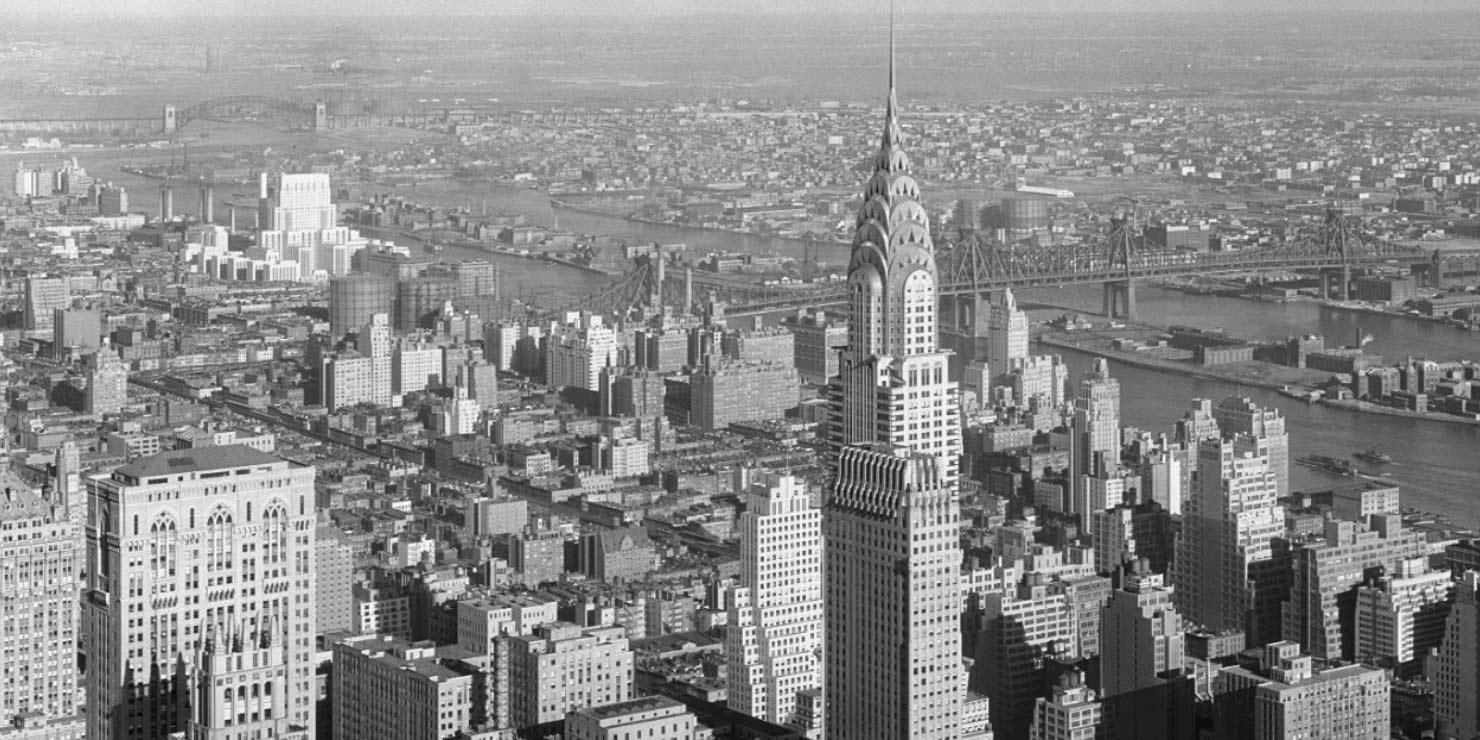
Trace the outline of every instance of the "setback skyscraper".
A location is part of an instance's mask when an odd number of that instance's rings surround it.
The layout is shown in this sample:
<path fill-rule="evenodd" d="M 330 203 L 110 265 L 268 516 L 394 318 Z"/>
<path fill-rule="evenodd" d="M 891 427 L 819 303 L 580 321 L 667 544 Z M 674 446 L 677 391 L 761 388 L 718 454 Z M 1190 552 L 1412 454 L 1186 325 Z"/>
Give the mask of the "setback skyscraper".
<path fill-rule="evenodd" d="M 891 48 L 890 85 L 883 136 L 858 216 L 847 279 L 850 316 L 848 343 L 830 386 L 829 458 L 834 470 L 823 511 L 825 594 L 825 696 L 827 736 L 838 740 L 956 738 L 960 733 L 963 682 L 960 629 L 958 468 L 962 448 L 956 384 L 947 378 L 948 354 L 937 349 L 937 275 L 927 213 L 920 203 L 897 117 Z"/>

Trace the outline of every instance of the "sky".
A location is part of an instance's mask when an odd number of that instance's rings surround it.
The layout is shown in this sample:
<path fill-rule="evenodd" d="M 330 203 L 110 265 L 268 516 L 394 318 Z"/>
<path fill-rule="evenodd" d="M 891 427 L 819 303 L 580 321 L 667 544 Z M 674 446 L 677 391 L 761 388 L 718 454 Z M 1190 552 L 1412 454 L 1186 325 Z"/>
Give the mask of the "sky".
<path fill-rule="evenodd" d="M 129 16 L 150 18 L 178 16 L 253 17 L 276 15 L 431 15 L 435 14 L 478 15 L 646 16 L 704 13 L 709 14 L 888 13 L 888 0 L 308 0 L 70 0 L 62 4 L 8 0 L 0 0 L 0 7 L 11 5 L 4 13 L 28 16 Z M 1227 11 L 1258 12 L 1302 10 L 1475 12 L 1480 4 L 1473 0 L 1328 0 L 1138 0 L 896 0 L 900 15 L 944 13 L 999 13 L 1168 12 Z"/>

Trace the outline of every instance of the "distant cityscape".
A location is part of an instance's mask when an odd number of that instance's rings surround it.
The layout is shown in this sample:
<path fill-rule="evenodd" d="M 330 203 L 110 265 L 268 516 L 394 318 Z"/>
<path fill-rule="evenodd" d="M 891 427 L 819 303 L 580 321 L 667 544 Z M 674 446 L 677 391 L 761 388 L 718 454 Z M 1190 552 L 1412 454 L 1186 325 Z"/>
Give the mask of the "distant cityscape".
<path fill-rule="evenodd" d="M 6 409 L 0 464 L 0 740 L 356 740 L 993 740 L 1473 740 L 1480 737 L 1480 538 L 1474 504 L 1480 424 L 1480 175 L 1474 119 L 1389 110 L 1323 112 L 1172 90 L 989 104 L 911 103 L 892 28 L 878 101 L 709 98 L 516 104 L 454 96 L 396 110 L 257 93 L 162 104 L 158 116 L 0 118 L 0 163 L 12 176 L 0 203 L 0 354 Z M 200 74 L 223 77 L 262 53 L 209 44 Z M 337 56 L 312 75 L 367 74 Z M 1213 300 L 1228 317 L 1213 327 L 1193 308 Z M 64 83 L 107 94 L 104 78 Z"/>

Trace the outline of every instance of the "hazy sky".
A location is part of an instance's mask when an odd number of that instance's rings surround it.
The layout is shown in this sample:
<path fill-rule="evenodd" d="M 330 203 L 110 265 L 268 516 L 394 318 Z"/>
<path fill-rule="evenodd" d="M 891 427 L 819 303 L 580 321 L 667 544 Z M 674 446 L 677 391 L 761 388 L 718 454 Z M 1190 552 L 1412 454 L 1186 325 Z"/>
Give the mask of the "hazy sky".
<path fill-rule="evenodd" d="M 424 15 L 446 13 L 469 15 L 640 15 L 698 13 L 850 13 L 873 12 L 887 14 L 888 0 L 70 0 L 64 3 L 28 2 L 24 0 L 0 0 L 0 6 L 11 5 L 5 12 L 23 15 L 97 15 L 158 17 L 162 16 L 365 15 Z M 1480 4 L 1472 0 L 1319 0 L 1091 0 L 896 0 L 901 15 L 920 13 L 999 12 L 1051 13 L 1110 12 L 1343 10 L 1385 10 L 1394 12 L 1475 10 Z"/>

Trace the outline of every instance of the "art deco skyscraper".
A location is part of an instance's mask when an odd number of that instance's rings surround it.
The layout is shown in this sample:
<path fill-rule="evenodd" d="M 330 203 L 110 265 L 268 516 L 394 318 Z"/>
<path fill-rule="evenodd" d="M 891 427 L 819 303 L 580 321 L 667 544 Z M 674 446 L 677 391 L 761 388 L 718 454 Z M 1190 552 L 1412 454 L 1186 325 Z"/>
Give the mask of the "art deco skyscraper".
<path fill-rule="evenodd" d="M 1005 376 L 1012 371 L 1015 362 L 1026 360 L 1029 354 L 1030 332 L 1027 314 L 1017 307 L 1015 298 L 1011 289 L 1005 289 L 990 305 L 990 314 L 988 318 L 988 331 L 987 356 L 988 370 L 993 378 Z"/>
<path fill-rule="evenodd" d="M 1087 510 L 1087 477 L 1105 477 L 1119 464 L 1120 450 L 1120 389 L 1118 381 L 1110 376 L 1108 362 L 1102 358 L 1096 358 L 1091 367 L 1083 375 L 1074 400 L 1073 413 L 1070 424 L 1070 463 L 1071 513 L 1081 517 L 1086 525 L 1094 512 Z"/>
<path fill-rule="evenodd" d="M 821 688 L 822 588 L 820 511 L 811 506 L 807 490 L 800 480 L 790 475 L 769 475 L 745 493 L 746 511 L 741 517 L 741 585 L 733 592 L 726 638 L 730 708 L 774 723 L 793 726 L 819 738 L 821 728 L 807 727 L 798 712 L 798 695 Z"/>
<path fill-rule="evenodd" d="M 164 453 L 119 467 L 110 474 L 90 477 L 86 539 L 86 583 L 82 611 L 83 646 L 88 658 L 86 681 L 89 739 L 165 738 L 174 732 L 214 726 L 221 706 L 257 708 L 229 710 L 249 714 L 268 706 L 291 728 L 314 732 L 315 542 L 314 471 L 241 444 Z M 278 666 L 262 666 L 264 676 L 220 706 L 193 701 L 203 683 L 225 678 L 221 666 L 204 665 L 202 655 L 281 644 Z M 274 680 L 266 669 L 281 670 L 283 678 Z M 264 692 L 274 693 L 270 702 L 255 699 Z"/>
<path fill-rule="evenodd" d="M 956 385 L 947 378 L 948 355 L 937 346 L 937 273 L 926 211 L 920 204 L 897 117 L 891 41 L 890 84 L 883 135 L 859 212 L 847 278 L 850 312 L 848 344 L 840 356 L 839 375 L 831 381 L 830 456 L 834 474 L 823 510 L 825 595 L 825 696 L 827 736 L 836 740 L 953 738 L 959 736 L 962 695 L 960 630 L 958 469 L 961 446 Z"/>

